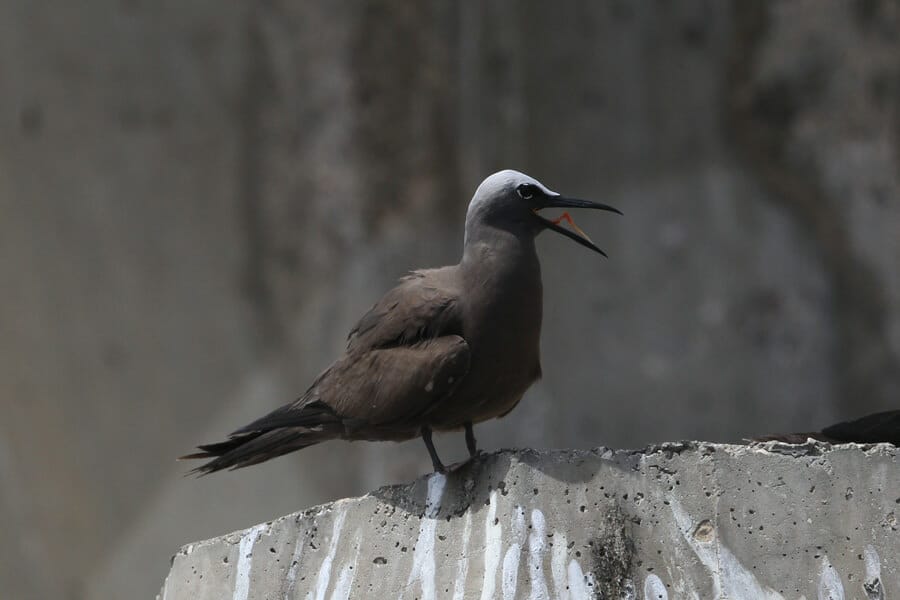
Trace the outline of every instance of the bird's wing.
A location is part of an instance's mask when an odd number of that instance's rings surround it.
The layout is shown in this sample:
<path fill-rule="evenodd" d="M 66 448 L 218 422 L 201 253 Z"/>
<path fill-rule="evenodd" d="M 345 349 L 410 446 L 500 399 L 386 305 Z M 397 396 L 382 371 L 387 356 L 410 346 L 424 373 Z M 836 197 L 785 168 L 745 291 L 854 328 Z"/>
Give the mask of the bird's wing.
<path fill-rule="evenodd" d="M 423 273 L 414 273 L 389 292 L 366 313 L 349 334 L 347 350 L 343 357 L 321 374 L 303 396 L 236 431 L 232 435 L 271 430 L 282 427 L 309 427 L 315 423 L 340 424 L 348 433 L 368 427 L 388 428 L 415 421 L 423 412 L 450 395 L 469 370 L 469 346 L 461 336 L 462 328 L 457 294 L 435 285 Z"/>
<path fill-rule="evenodd" d="M 469 347 L 459 335 L 447 335 L 403 346 L 372 349 L 346 355 L 321 375 L 301 399 L 276 410 L 233 433 L 225 441 L 199 446 L 201 451 L 181 458 L 208 458 L 213 459 L 192 471 L 205 474 L 224 469 L 245 467 L 333 438 L 366 439 L 405 439 L 419 432 L 422 414 L 435 403 L 448 397 L 469 369 Z"/>
<path fill-rule="evenodd" d="M 362 317 L 348 335 L 348 353 L 367 349 L 409 346 L 422 341 L 448 335 L 462 335 L 462 323 L 457 293 L 435 284 L 425 272 L 414 272 L 386 294 Z"/>
<path fill-rule="evenodd" d="M 447 335 L 414 343 L 410 345 L 373 349 L 347 355 L 335 364 L 328 375 L 321 380 L 314 392 L 320 401 L 329 406 L 341 419 L 349 435 L 364 434 L 365 430 L 372 429 L 375 437 L 392 429 L 417 428 L 422 415 L 436 404 L 449 397 L 469 370 L 470 355 L 469 346 L 459 335 Z"/>

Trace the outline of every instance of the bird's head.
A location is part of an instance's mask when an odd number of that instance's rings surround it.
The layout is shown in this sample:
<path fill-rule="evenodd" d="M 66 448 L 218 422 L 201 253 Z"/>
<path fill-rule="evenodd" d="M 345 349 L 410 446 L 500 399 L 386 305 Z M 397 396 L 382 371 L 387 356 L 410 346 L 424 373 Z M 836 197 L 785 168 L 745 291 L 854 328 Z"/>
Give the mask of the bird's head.
<path fill-rule="evenodd" d="M 540 216 L 539 211 L 546 208 L 585 208 L 609 211 L 622 214 L 619 210 L 609 205 L 563 196 L 549 189 L 534 178 L 514 170 L 505 170 L 490 175 L 478 187 L 469 205 L 466 220 L 466 237 L 468 241 L 480 227 L 490 227 L 510 231 L 519 235 L 535 236 L 545 229 L 549 229 L 565 236 L 588 248 L 607 256 L 574 222 L 567 211 L 554 220 Z M 571 226 L 571 230 L 559 225 L 564 220 Z"/>

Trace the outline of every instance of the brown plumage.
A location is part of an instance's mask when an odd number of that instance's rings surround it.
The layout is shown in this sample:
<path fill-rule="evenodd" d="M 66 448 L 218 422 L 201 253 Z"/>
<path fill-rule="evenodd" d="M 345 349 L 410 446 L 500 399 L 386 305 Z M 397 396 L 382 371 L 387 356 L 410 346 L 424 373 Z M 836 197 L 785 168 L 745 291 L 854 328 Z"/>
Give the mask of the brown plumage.
<path fill-rule="evenodd" d="M 536 214 L 538 210 L 551 206 L 592 208 L 619 212 L 609 206 L 560 196 L 524 174 L 505 170 L 486 179 L 476 191 L 467 213 L 463 258 L 458 265 L 413 272 L 375 304 L 350 332 L 346 350 L 339 359 L 323 372 L 300 398 L 233 432 L 226 441 L 199 446 L 200 452 L 182 458 L 212 458 L 193 471 L 202 474 L 252 465 L 329 439 L 404 441 L 422 435 L 436 470 L 444 470 L 431 441 L 431 430 L 465 430 L 470 455 L 477 454 L 472 424 L 506 414 L 515 407 L 528 387 L 541 375 L 539 348 L 542 308 L 541 273 L 533 238 L 544 229 L 552 229 L 602 254 L 590 240 Z"/>
<path fill-rule="evenodd" d="M 809 439 L 837 444 L 842 443 L 888 443 L 900 447 L 900 410 L 894 410 L 871 414 L 857 419 L 832 425 L 816 432 L 794 433 L 769 435 L 754 439 L 753 441 L 780 441 L 792 444 L 803 444 Z"/>

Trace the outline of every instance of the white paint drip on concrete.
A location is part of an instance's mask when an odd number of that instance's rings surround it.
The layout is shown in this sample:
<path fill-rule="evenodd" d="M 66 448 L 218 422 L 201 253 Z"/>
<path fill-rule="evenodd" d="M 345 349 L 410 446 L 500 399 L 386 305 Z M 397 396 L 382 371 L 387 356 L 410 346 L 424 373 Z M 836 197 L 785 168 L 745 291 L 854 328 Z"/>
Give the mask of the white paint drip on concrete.
<path fill-rule="evenodd" d="M 587 584 L 587 578 L 585 577 L 580 565 L 574 558 L 568 564 L 567 573 L 568 577 L 569 593 L 568 598 L 571 600 L 589 600 L 595 598 L 591 590 Z"/>
<path fill-rule="evenodd" d="M 538 509 L 533 509 L 530 517 L 532 529 L 528 539 L 528 577 L 531 583 L 530 600 L 549 600 L 549 593 L 543 567 L 543 560 L 546 548 L 546 528 L 544 514 Z"/>
<path fill-rule="evenodd" d="M 471 533 L 471 519 L 472 511 L 467 511 L 465 517 L 460 545 L 461 551 L 461 555 L 458 561 L 454 587 L 453 600 L 464 600 L 465 592 L 465 584 L 468 572 L 469 559 L 468 554 L 468 545 Z"/>
<path fill-rule="evenodd" d="M 551 570 L 554 588 L 554 597 L 561 600 L 567 597 L 567 587 L 568 583 L 567 578 L 566 564 L 567 552 L 567 538 L 564 532 L 554 531 L 553 538 L 553 547 L 551 563 Z"/>
<path fill-rule="evenodd" d="M 309 530 L 306 530 L 304 534 L 297 537 L 294 550 L 292 554 L 291 560 L 286 577 L 286 584 L 284 590 L 283 600 L 291 600 L 294 596 L 293 592 L 296 584 L 296 579 L 303 551 L 309 538 Z"/>
<path fill-rule="evenodd" d="M 688 589 L 686 580 L 682 578 L 680 579 L 674 579 L 671 583 L 674 598 L 690 600 L 701 600 L 698 593 L 692 587 Z M 679 569 L 675 571 L 675 572 L 683 576 L 683 572 Z M 805 597 L 800 596 L 797 600 L 806 600 Z M 672 574 L 672 570 L 668 570 L 670 577 Z"/>
<path fill-rule="evenodd" d="M 447 479 L 444 474 L 436 473 L 428 478 L 425 508 L 425 513 L 421 521 L 414 554 L 412 568 L 407 583 L 408 587 L 418 581 L 421 585 L 422 595 L 422 600 L 435 600 L 435 560 L 434 556 L 437 519 L 441 506 L 442 498 Z"/>
<path fill-rule="evenodd" d="M 502 585 L 502 594 L 503 600 L 514 600 L 516 596 L 519 566 L 522 548 L 525 538 L 525 515 L 524 510 L 521 506 L 517 506 L 512 520 L 510 545 L 504 557 L 501 581 Z"/>
<path fill-rule="evenodd" d="M 866 573 L 865 586 L 865 590 L 869 600 L 884 600 L 884 595 L 883 584 L 881 580 L 881 560 L 875 548 L 871 545 L 867 545 L 864 552 L 864 560 Z"/>
<path fill-rule="evenodd" d="M 249 583 L 250 571 L 252 564 L 252 555 L 253 547 L 260 533 L 266 528 L 267 524 L 259 524 L 249 529 L 242 537 L 239 544 L 238 553 L 238 561 L 236 571 L 233 595 L 233 600 L 246 600 L 249 595 Z"/>
<path fill-rule="evenodd" d="M 499 522 L 495 524 L 498 499 L 498 492 L 495 490 L 491 492 L 489 500 L 490 504 L 486 516 L 485 526 L 484 571 L 484 578 L 482 589 L 481 600 L 493 600 L 496 583 L 496 576 L 502 549 L 502 526 Z"/>
<path fill-rule="evenodd" d="M 864 558 L 867 580 L 874 579 L 880 579 L 881 573 L 880 558 L 875 548 L 871 545 L 867 545 L 864 552 Z"/>
<path fill-rule="evenodd" d="M 332 534 L 328 551 L 320 567 L 316 582 L 315 595 L 311 590 L 307 595 L 307 599 L 324 600 L 326 592 L 330 583 L 332 565 L 336 552 L 346 514 L 344 510 L 337 510 L 334 519 Z"/>
<path fill-rule="evenodd" d="M 645 578 L 643 590 L 643 600 L 668 600 L 668 595 L 666 587 L 661 580 L 656 574 L 650 574 Z"/>
<path fill-rule="evenodd" d="M 442 499 L 447 480 L 446 475 L 439 473 L 435 473 L 429 477 L 427 489 L 425 509 L 425 518 L 432 520 L 436 519 L 440 511 Z"/>
<path fill-rule="evenodd" d="M 751 598 L 755 600 L 784 600 L 783 596 L 758 581 L 751 571 L 747 569 L 727 547 L 720 543 L 717 533 L 714 529 L 711 539 L 702 542 L 693 535 L 695 526 L 701 521 L 695 521 L 688 515 L 679 502 L 672 497 L 668 497 L 676 526 L 683 537 L 712 576 L 716 598 Z"/>
<path fill-rule="evenodd" d="M 844 589 L 839 575 L 834 568 L 827 556 L 823 556 L 818 588 L 818 600 L 844 600 Z"/>
<path fill-rule="evenodd" d="M 522 548 L 516 543 L 512 543 L 508 549 L 504 557 L 501 581 L 502 596 L 503 600 L 514 600 L 516 594 L 519 560 L 518 558 Z"/>
<path fill-rule="evenodd" d="M 355 545 L 356 549 L 352 559 L 341 568 L 338 581 L 329 600 L 349 600 L 352 586 L 357 566 L 360 549 L 360 532 L 357 531 L 355 537 Z"/>
<path fill-rule="evenodd" d="M 355 561 L 353 565 L 349 564 L 345 564 L 342 568 L 339 575 L 337 583 L 330 597 L 330 600 L 348 600 L 350 596 L 350 592 L 353 581 Z"/>
<path fill-rule="evenodd" d="M 723 545 L 719 544 L 718 557 L 718 565 L 721 589 L 724 597 L 778 600 L 783 600 L 783 596 L 777 592 L 759 582 L 751 571 L 745 567 L 729 549 Z"/>

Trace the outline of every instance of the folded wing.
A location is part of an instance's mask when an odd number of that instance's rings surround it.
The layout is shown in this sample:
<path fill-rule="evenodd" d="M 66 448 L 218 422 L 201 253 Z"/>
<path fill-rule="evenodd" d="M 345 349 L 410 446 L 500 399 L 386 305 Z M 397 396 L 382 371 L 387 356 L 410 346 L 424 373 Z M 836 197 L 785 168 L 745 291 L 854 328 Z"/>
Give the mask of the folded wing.
<path fill-rule="evenodd" d="M 435 285 L 425 274 L 417 273 L 405 279 L 371 308 L 350 333 L 346 353 L 318 377 L 304 395 L 294 402 L 279 408 L 234 432 L 223 442 L 199 446 L 200 452 L 182 458 L 213 458 L 193 471 L 203 474 L 223 469 L 249 466 L 328 439 L 407 439 L 418 434 L 422 415 L 436 404 L 448 398 L 468 372 L 470 356 L 468 345 L 461 335 L 462 329 L 456 294 Z"/>

